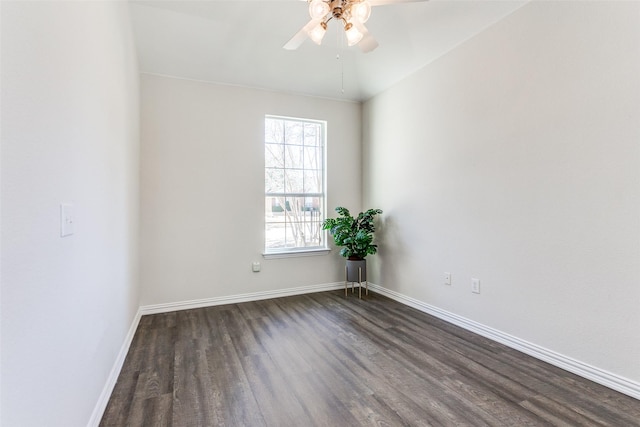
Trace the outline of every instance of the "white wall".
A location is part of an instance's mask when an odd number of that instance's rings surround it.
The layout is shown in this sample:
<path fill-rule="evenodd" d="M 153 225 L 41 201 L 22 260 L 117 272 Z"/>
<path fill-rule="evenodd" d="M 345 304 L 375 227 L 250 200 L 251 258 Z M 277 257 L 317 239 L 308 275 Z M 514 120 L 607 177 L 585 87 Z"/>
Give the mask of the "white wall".
<path fill-rule="evenodd" d="M 2 320 L 2 426 L 82 426 L 88 423 L 139 305 L 137 276 L 139 116 L 139 82 L 126 2 L 2 2 L 2 160 L 1 169 L 2 241 Z M 59 202 L 71 202 L 76 210 L 75 234 L 62 239 L 59 234 Z"/>
<path fill-rule="evenodd" d="M 2 424 L 2 361 L 2 297 L 2 264 L 1 260 L 2 248 L 2 240 L 0 237 L 0 427 Z M 0 118 L 0 190 L 2 187 L 2 151 L 1 136 L 3 135 L 2 126 L 2 121 Z M 2 86 L 2 71 L 0 66 L 0 91 Z M 2 7 L 0 3 L 0 24 L 2 21 Z M 2 213 L 2 198 L 0 194 L 0 213 Z M 2 229 L 2 215 L 0 214 L 0 232 Z M 2 31 L 0 31 L 0 48 L 2 45 Z M 2 108 L 1 95 L 0 98 L 0 113 L 1 115 Z M 0 63 L 1 65 L 1 58 Z"/>
<path fill-rule="evenodd" d="M 142 305 L 179 302 L 337 282 L 343 280 L 344 262 L 334 249 L 330 255 L 284 259 L 263 259 L 264 237 L 264 115 L 270 114 L 324 120 L 328 121 L 328 212 L 334 215 L 333 208 L 341 204 L 355 210 L 360 209 L 361 193 L 361 108 L 359 104 L 291 95 L 267 91 L 197 82 L 143 74 L 141 80 L 141 261 Z M 262 262 L 262 271 L 256 274 L 251 271 L 252 260 Z"/>
<path fill-rule="evenodd" d="M 640 383 L 640 309 L 640 2 L 553 2 L 531 2 L 486 31 L 365 104 L 363 115 L 365 205 L 384 209 L 379 255 L 372 258 L 374 282 L 403 294 L 628 379 Z M 470 293 L 470 277 L 481 279 L 481 295 Z M 443 272 L 453 273 L 453 286 L 444 285 Z"/>

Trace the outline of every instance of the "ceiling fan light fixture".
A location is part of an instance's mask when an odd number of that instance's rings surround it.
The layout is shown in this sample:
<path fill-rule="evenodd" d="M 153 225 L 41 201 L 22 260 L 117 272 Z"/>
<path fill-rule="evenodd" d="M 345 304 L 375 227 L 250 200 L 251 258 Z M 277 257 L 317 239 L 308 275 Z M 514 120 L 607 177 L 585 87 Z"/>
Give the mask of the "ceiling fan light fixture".
<path fill-rule="evenodd" d="M 344 28 L 348 46 L 353 46 L 360 42 L 363 37 L 363 33 L 358 30 L 352 23 L 348 22 Z"/>
<path fill-rule="evenodd" d="M 311 40 L 318 45 L 320 45 L 322 41 L 322 40 L 326 33 L 327 25 L 325 22 L 321 21 L 314 27 L 308 32 L 308 35 Z"/>
<path fill-rule="evenodd" d="M 346 44 L 350 47 L 357 44 L 364 53 L 370 52 L 379 45 L 363 24 L 368 21 L 371 14 L 372 5 L 417 1 L 428 1 L 426 0 L 305 0 L 308 4 L 308 11 L 312 19 L 298 31 L 282 48 L 289 50 L 296 50 L 308 36 L 315 44 L 320 45 L 327 32 L 329 20 L 342 24 L 345 35 L 341 40 L 346 40 Z"/>
<path fill-rule="evenodd" d="M 309 13 L 312 19 L 321 19 L 325 17 L 329 13 L 330 9 L 329 4 L 321 0 L 312 0 L 309 4 Z"/>
<path fill-rule="evenodd" d="M 365 0 L 358 3 L 354 3 L 351 8 L 351 13 L 353 18 L 357 20 L 358 22 L 363 23 L 367 22 L 371 14 L 371 6 L 369 2 Z"/>

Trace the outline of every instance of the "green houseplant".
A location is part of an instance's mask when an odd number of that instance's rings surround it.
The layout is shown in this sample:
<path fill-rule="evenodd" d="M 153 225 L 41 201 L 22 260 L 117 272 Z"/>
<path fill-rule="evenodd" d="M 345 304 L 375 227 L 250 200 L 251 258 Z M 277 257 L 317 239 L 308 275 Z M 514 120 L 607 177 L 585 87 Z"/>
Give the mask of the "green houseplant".
<path fill-rule="evenodd" d="M 375 231 L 374 220 L 376 215 L 382 214 L 382 210 L 378 209 L 370 209 L 364 212 L 360 212 L 355 218 L 350 214 L 349 210 L 343 207 L 338 207 L 334 210 L 339 214 L 339 218 L 331 218 L 325 219 L 322 225 L 323 229 L 328 230 L 333 237 L 336 245 L 341 246 L 340 255 L 347 258 L 346 273 L 345 282 L 366 282 L 366 256 L 377 253 L 377 245 L 373 243 L 373 235 Z"/>
<path fill-rule="evenodd" d="M 348 209 L 342 207 L 338 207 L 334 210 L 340 214 L 338 218 L 331 218 L 325 219 L 322 225 L 323 229 L 328 230 L 333 237 L 336 245 L 342 247 L 339 255 L 354 260 L 359 260 L 364 259 L 368 255 L 377 253 L 377 245 L 373 243 L 373 233 L 375 232 L 374 221 L 375 216 L 383 212 L 379 209 L 370 209 L 364 212 L 360 212 L 356 218 L 351 215 Z"/>

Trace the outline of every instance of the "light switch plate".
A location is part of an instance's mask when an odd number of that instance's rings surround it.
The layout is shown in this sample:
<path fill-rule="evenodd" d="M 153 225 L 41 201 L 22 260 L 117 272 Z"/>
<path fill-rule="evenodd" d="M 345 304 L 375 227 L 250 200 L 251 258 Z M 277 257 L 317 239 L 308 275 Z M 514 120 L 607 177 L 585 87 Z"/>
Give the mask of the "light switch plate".
<path fill-rule="evenodd" d="M 74 222 L 75 220 L 73 212 L 73 205 L 66 203 L 60 203 L 60 236 L 63 237 L 71 235 L 74 233 Z"/>
<path fill-rule="evenodd" d="M 452 283 L 452 278 L 451 273 L 447 272 L 445 272 L 444 275 L 444 283 L 447 285 L 451 285 Z"/>
<path fill-rule="evenodd" d="M 473 293 L 475 293 L 479 294 L 480 292 L 480 280 L 476 278 L 472 278 L 471 281 L 472 282 L 471 289 Z"/>

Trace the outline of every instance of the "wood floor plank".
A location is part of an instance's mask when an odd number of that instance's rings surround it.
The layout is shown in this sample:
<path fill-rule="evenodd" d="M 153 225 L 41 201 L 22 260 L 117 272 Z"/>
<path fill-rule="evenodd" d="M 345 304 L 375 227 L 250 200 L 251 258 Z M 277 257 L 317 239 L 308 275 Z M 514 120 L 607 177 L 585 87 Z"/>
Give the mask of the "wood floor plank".
<path fill-rule="evenodd" d="M 443 380 L 443 384 L 453 393 L 462 399 L 466 406 L 470 403 L 492 416 L 494 420 L 491 424 L 495 426 L 512 425 L 525 427 L 526 426 L 538 426 L 545 425 L 544 419 L 535 414 L 512 402 L 501 397 L 485 387 L 483 383 L 475 381 L 469 381 L 468 378 L 453 376 Z"/>
<path fill-rule="evenodd" d="M 143 316 L 101 422 L 101 426 L 163 426 L 172 427 L 195 426 L 571 426 L 640 427 L 640 401 L 616 392 L 372 292 L 361 299 L 335 291 Z"/>

